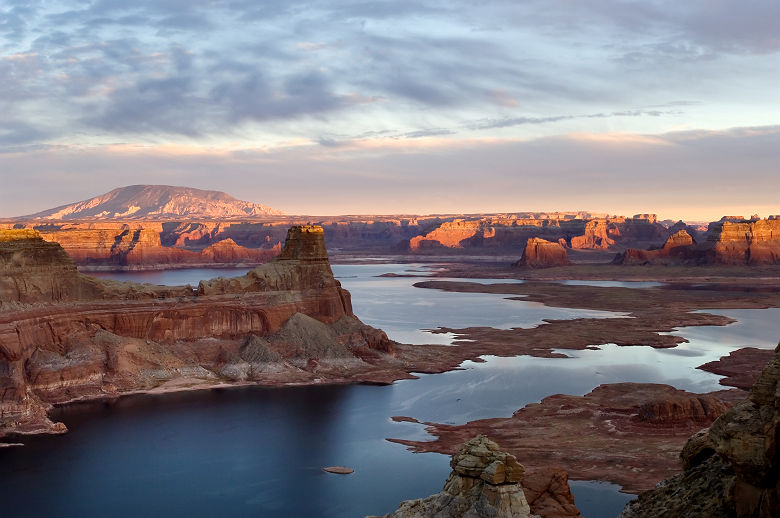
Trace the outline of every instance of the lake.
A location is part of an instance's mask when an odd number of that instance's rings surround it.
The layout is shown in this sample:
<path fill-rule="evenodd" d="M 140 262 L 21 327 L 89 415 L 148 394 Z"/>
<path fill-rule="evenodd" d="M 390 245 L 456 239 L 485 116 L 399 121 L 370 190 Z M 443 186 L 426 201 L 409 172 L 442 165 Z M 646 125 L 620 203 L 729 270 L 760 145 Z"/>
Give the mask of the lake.
<path fill-rule="evenodd" d="M 0 450 L 0 496 L 5 516 L 138 516 L 184 514 L 191 516 L 360 516 L 392 512 L 401 500 L 422 497 L 440 491 L 450 469 L 447 455 L 412 453 L 385 438 L 426 439 L 422 425 L 390 421 L 392 415 L 456 424 L 479 418 L 509 416 L 516 409 L 555 393 L 584 394 L 602 383 L 633 381 L 669 383 L 686 390 L 717 390 L 719 377 L 693 368 L 743 345 L 773 348 L 778 336 L 779 309 L 718 311 L 741 321 L 737 324 L 683 329 L 677 332 L 691 343 L 665 350 L 604 344 L 599 350 L 563 351 L 570 358 L 485 357 L 485 363 L 465 362 L 460 370 L 396 382 L 390 386 L 323 386 L 270 388 L 254 387 L 152 396 L 131 396 L 109 403 L 85 403 L 57 409 L 53 418 L 64 421 L 72 431 L 62 436 L 32 438 L 25 447 Z M 531 327 L 545 318 L 602 318 L 613 313 L 554 308 L 489 294 L 454 293 L 412 287 L 420 278 L 376 276 L 424 269 L 423 265 L 333 265 L 334 273 L 352 294 L 355 312 L 364 322 L 385 329 L 393 339 L 415 343 L 449 343 L 452 337 L 428 333 L 424 330 L 444 326 Z M 615 517 L 629 498 L 611 484 L 577 481 L 571 486 L 585 518 Z M 205 274 L 240 275 L 246 271 L 193 269 L 158 272 L 127 272 L 99 275 L 129 280 L 152 279 L 144 282 L 196 284 Z M 344 465 L 356 469 L 350 476 L 323 473 L 321 466 Z M 478 282 L 507 282 L 503 280 L 474 280 Z"/>

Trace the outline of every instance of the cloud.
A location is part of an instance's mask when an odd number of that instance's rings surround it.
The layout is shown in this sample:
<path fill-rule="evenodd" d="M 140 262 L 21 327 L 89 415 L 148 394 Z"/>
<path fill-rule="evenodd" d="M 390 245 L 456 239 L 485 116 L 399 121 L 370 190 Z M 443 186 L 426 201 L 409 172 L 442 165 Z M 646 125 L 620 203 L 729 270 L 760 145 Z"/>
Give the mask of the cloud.
<path fill-rule="evenodd" d="M 0 193 L 1 217 L 28 213 L 99 194 L 117 186 L 138 183 L 164 183 L 222 190 L 244 199 L 264 203 L 294 214 L 481 212 L 577 209 L 626 214 L 656 211 L 669 218 L 716 219 L 731 209 L 755 207 L 763 213 L 780 213 L 776 194 L 780 188 L 780 176 L 775 173 L 780 159 L 780 125 L 712 131 L 704 130 L 648 135 L 628 133 L 573 134 L 529 140 L 484 138 L 456 141 L 443 137 L 391 138 L 345 141 L 334 147 L 311 141 L 300 141 L 269 149 L 206 149 L 196 146 L 122 146 L 91 148 L 52 148 L 32 154 L 22 152 L 0 154 L 4 185 Z M 31 197 L 29 184 L 39 186 Z"/>
<path fill-rule="evenodd" d="M 603 113 L 595 113 L 579 115 L 561 115 L 542 117 L 506 117 L 498 119 L 484 119 L 476 121 L 471 121 L 464 124 L 465 127 L 476 130 L 485 130 L 510 127 L 514 126 L 547 124 L 551 123 L 581 119 L 603 119 L 619 117 L 641 117 L 645 116 L 656 117 L 667 115 L 679 115 L 681 111 L 669 110 L 664 111 L 660 110 L 637 109 Z"/>
<path fill-rule="evenodd" d="M 0 123 L 0 149 L 6 146 L 16 148 L 17 146 L 39 141 L 44 139 L 48 136 L 43 130 L 19 120 L 2 120 Z"/>
<path fill-rule="evenodd" d="M 263 141 L 267 144 L 293 138 L 341 141 L 355 135 L 388 133 L 413 140 L 437 130 L 440 137 L 492 130 L 528 137 L 531 131 L 668 131 L 670 116 L 686 116 L 686 125 L 716 127 L 770 123 L 765 107 L 776 101 L 778 35 L 774 29 L 780 3 L 765 0 L 743 3 L 720 0 L 626 2 L 621 0 L 595 0 L 584 2 L 499 0 L 478 5 L 464 0 L 400 0 L 393 2 L 362 0 L 298 2 L 235 0 L 162 0 L 71 2 L 53 0 L 0 8 L 0 108 L 28 127 L 18 135 L 40 139 L 37 144 L 93 143 L 110 141 L 165 142 Z M 669 99 L 696 99 L 697 104 L 666 105 Z"/>

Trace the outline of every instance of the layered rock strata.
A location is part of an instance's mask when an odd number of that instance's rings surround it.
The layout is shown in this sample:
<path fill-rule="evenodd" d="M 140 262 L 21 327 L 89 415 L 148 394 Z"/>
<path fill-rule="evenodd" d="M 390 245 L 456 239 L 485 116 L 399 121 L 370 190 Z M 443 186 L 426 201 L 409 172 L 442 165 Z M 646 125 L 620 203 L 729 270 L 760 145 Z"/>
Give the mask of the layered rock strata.
<path fill-rule="evenodd" d="M 719 221 L 709 225 L 707 237 L 703 243 L 696 244 L 687 230 L 681 230 L 672 236 L 660 250 L 649 250 L 629 249 L 616 257 L 614 262 L 618 264 L 662 264 L 707 265 L 715 264 L 728 265 L 753 265 L 780 264 L 780 220 L 773 219 L 753 220 L 741 220 L 730 217 L 724 217 Z"/>
<path fill-rule="evenodd" d="M 522 268 L 545 268 L 559 266 L 565 266 L 570 264 L 567 255 L 565 247 L 559 242 L 552 242 L 539 238 L 531 238 L 527 242 L 521 258 L 515 265 Z"/>
<path fill-rule="evenodd" d="M 497 444 L 483 435 L 478 436 L 464 443 L 453 456 L 450 464 L 453 469 L 446 481 L 442 492 L 423 499 L 404 501 L 393 514 L 388 514 L 383 518 L 428 518 L 437 517 L 466 518 L 486 517 L 509 518 L 531 518 L 531 512 L 524 493 L 519 483 L 524 475 L 524 469 L 513 456 L 500 450 Z"/>
<path fill-rule="evenodd" d="M 639 518 L 665 516 L 688 518 L 767 518 L 780 516 L 780 458 L 778 440 L 780 436 L 780 343 L 773 359 L 768 363 L 751 389 L 748 398 L 738 403 L 711 424 L 710 428 L 691 437 L 682 450 L 680 455 L 685 471 L 661 483 L 656 488 L 641 494 L 637 500 L 628 504 L 621 514 L 621 518 Z"/>
<path fill-rule="evenodd" d="M 688 259 L 692 256 L 691 251 L 695 243 L 691 235 L 685 230 L 679 230 L 667 239 L 662 248 L 654 250 L 627 249 L 624 253 L 618 254 L 613 262 L 616 264 L 637 265 L 654 264 L 677 264 Z"/>
<path fill-rule="evenodd" d="M 278 259 L 253 270 L 243 277 L 202 281 L 198 286 L 168 287 L 103 281 L 81 274 L 62 248 L 28 231 L 3 231 L 0 235 L 0 421 L 0 435 L 7 431 L 26 432 L 61 431 L 45 418 L 49 405 L 83 398 L 101 397 L 180 384 L 311 382 L 318 379 L 345 379 L 373 368 L 362 359 L 374 359 L 393 354 L 393 345 L 382 331 L 363 325 L 353 314 L 349 294 L 332 275 L 320 227 L 301 226 L 290 228 L 285 248 Z"/>

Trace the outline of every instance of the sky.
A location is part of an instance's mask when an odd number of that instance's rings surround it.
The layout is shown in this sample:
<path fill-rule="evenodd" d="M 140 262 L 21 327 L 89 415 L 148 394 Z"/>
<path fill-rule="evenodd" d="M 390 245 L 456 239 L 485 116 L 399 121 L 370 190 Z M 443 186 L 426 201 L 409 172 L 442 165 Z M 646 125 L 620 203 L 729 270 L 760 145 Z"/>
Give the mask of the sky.
<path fill-rule="evenodd" d="M 628 215 L 653 211 L 669 219 L 710 220 L 725 215 L 780 214 L 780 2 L 773 0 L 520 0 L 266 1 L 258 0 L 0 1 L 0 217 L 17 216 L 84 199 L 130 184 L 166 184 L 218 190 L 294 214 L 409 214 L 581 210 Z"/>

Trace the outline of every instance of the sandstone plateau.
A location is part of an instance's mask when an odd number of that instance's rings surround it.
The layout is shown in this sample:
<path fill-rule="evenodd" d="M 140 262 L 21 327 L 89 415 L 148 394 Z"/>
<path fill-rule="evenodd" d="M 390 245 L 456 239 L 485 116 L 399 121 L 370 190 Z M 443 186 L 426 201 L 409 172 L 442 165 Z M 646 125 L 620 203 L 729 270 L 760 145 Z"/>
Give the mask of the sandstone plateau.
<path fill-rule="evenodd" d="M 639 495 L 638 500 L 628 504 L 620 518 L 646 518 L 664 516 L 687 518 L 771 518 L 780 516 L 780 460 L 778 440 L 780 436 L 780 343 L 773 356 L 751 389 L 748 398 L 738 403 L 712 423 L 709 428 L 692 436 L 679 454 L 685 471 L 663 482 L 653 489 Z"/>
<path fill-rule="evenodd" d="M 98 280 L 80 273 L 59 244 L 46 242 L 32 230 L 0 230 L 0 436 L 6 433 L 63 432 L 63 424 L 50 422 L 46 416 L 49 405 L 87 398 L 111 397 L 136 391 L 163 391 L 227 383 L 268 383 L 376 379 L 375 367 L 365 362 L 393 356 L 393 344 L 384 333 L 361 323 L 353 314 L 349 295 L 331 275 L 321 227 L 291 227 L 280 257 L 238 278 L 201 281 L 199 286 L 166 287 Z"/>

